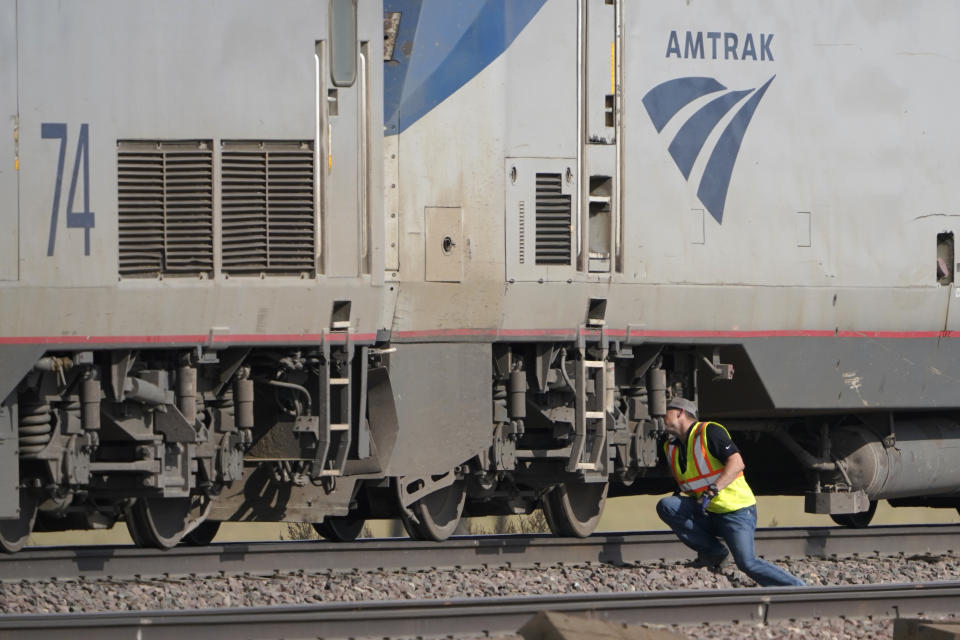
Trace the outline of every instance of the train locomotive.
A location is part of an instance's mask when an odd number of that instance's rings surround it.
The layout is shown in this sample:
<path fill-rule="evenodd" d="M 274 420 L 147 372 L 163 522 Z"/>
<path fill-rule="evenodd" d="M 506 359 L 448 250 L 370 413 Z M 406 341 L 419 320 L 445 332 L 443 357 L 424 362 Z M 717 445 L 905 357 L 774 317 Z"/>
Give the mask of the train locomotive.
<path fill-rule="evenodd" d="M 443 540 L 465 516 L 543 512 L 555 535 L 584 536 L 594 530 L 608 496 L 664 492 L 673 482 L 658 456 L 667 401 L 677 395 L 697 399 L 704 415 L 724 422 L 746 455 L 748 480 L 759 494 L 804 495 L 806 508 L 849 526 L 866 526 L 878 502 L 960 508 L 959 446 L 960 317 L 953 235 L 960 210 L 960 125 L 950 98 L 960 56 L 958 5 L 944 0 L 733 1 L 667 3 L 644 0 L 214 0 L 165 2 L 0 0 L 0 223 L 0 466 L 0 548 L 20 550 L 32 532 L 102 528 L 124 521 L 137 545 L 161 547 L 210 542 L 220 522 L 310 522 L 329 540 L 352 540 L 369 518 L 400 518 L 413 538 Z"/>

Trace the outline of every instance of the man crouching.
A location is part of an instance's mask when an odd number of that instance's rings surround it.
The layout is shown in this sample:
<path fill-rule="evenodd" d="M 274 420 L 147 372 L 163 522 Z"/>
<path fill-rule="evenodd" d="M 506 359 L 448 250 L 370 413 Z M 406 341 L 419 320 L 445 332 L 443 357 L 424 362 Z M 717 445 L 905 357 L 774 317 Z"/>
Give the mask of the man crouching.
<path fill-rule="evenodd" d="M 724 426 L 714 422 L 697 422 L 697 406 L 689 400 L 677 397 L 669 401 L 665 421 L 665 429 L 669 437 L 665 445 L 666 458 L 679 487 L 678 493 L 660 500 L 657 506 L 658 515 L 676 534 L 682 542 L 697 552 L 697 558 L 691 566 L 719 567 L 731 552 L 738 568 L 762 586 L 803 586 L 804 582 L 781 568 L 756 556 L 754 546 L 754 534 L 757 522 L 756 499 L 743 474 L 745 466 L 741 455 Z"/>

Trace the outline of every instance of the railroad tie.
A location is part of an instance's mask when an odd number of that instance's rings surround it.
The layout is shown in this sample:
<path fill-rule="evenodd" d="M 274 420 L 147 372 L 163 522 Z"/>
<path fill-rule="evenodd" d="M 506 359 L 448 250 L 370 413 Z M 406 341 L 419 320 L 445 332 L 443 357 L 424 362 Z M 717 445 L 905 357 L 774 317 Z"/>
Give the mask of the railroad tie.
<path fill-rule="evenodd" d="M 559 612 L 541 611 L 520 628 L 517 633 L 525 640 L 686 640 L 687 636 L 675 632 L 649 627 L 645 625 L 630 625 L 591 618 L 567 615 Z"/>

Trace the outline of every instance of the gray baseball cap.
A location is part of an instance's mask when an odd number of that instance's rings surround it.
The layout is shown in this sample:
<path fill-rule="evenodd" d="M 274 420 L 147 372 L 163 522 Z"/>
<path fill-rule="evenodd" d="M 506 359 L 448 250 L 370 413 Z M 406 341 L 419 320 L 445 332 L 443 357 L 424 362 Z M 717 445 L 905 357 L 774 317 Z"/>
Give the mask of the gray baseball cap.
<path fill-rule="evenodd" d="M 698 416 L 698 411 L 695 403 L 685 398 L 679 397 L 674 397 L 668 402 L 667 407 L 669 409 L 678 409 L 688 412 L 695 420 Z"/>

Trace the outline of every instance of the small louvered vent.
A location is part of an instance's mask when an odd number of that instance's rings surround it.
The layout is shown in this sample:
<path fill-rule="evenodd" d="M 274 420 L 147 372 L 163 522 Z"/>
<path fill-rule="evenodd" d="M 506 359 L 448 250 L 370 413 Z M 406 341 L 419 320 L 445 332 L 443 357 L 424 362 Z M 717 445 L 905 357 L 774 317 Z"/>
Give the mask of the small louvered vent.
<path fill-rule="evenodd" d="M 536 173 L 536 265 L 569 265 L 571 261 L 571 197 L 562 193 L 562 176 L 558 173 Z"/>
<path fill-rule="evenodd" d="M 224 142 L 222 159 L 223 239 L 223 271 L 230 275 L 315 275 L 316 254 L 314 168 L 313 145 L 309 142 L 272 142 L 268 143 Z"/>
<path fill-rule="evenodd" d="M 211 141 L 180 141 L 172 142 L 118 141 L 119 272 L 122 277 L 150 277 L 159 275 L 184 276 L 213 275 L 213 180 Z"/>

